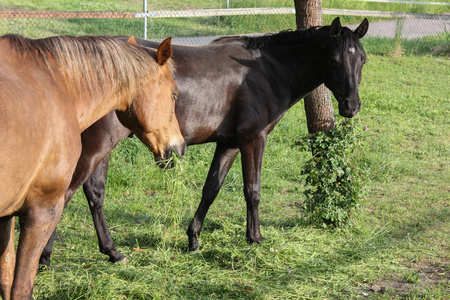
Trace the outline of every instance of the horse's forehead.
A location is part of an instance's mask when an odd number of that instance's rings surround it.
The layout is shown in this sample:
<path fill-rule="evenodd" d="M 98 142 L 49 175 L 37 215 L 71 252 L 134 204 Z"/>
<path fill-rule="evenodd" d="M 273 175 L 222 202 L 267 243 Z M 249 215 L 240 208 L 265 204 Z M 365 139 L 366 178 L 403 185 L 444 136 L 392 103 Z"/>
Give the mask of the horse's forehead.
<path fill-rule="evenodd" d="M 349 54 L 352 56 L 359 54 L 363 55 L 364 56 L 365 54 L 362 46 L 357 38 L 352 36 L 347 36 L 343 42 L 340 50 L 344 55 Z"/>

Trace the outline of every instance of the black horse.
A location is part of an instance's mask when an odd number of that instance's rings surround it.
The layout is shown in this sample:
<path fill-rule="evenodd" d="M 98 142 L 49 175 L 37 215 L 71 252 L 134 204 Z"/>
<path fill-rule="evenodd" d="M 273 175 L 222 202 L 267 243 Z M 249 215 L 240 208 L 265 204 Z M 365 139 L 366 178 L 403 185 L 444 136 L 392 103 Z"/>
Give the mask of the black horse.
<path fill-rule="evenodd" d="M 289 108 L 323 83 L 332 91 L 339 104 L 339 115 L 351 118 L 357 114 L 361 106 L 358 89 L 366 56 L 359 40 L 368 31 L 368 20 L 364 20 L 355 31 L 342 26 L 337 17 L 330 26 L 316 27 L 305 30 L 286 31 L 257 37 L 242 36 L 221 38 L 206 46 L 173 46 L 174 58 L 177 71 L 174 77 L 179 87 L 179 97 L 176 102 L 176 113 L 184 139 L 188 145 L 212 142 L 217 144 L 214 157 L 202 193 L 201 202 L 187 231 L 190 251 L 198 249 L 198 239 L 206 213 L 216 197 L 227 174 L 239 151 L 241 152 L 245 199 L 247 204 L 247 241 L 258 243 L 262 241 L 259 226 L 258 208 L 260 200 L 261 167 L 267 136 Z M 110 114 L 83 134 L 83 154 L 66 198 L 66 204 L 75 191 L 83 184 L 96 227 L 101 252 L 109 255 L 112 262 L 124 260 L 124 256 L 117 251 L 110 236 L 103 212 L 104 190 L 110 152 L 120 140 L 130 134 L 119 122 L 114 114 Z M 49 266 L 53 237 L 44 251 L 40 262 Z M 157 47 L 157 43 L 141 40 L 137 43 L 150 47 Z M 126 41 L 126 37 L 117 37 Z"/>

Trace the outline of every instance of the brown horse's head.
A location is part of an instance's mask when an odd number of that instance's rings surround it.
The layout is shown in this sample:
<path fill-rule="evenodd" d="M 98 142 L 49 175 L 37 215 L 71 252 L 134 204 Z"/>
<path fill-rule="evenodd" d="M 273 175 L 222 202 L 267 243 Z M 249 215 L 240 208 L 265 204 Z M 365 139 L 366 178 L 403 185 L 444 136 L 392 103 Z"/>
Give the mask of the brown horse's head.
<path fill-rule="evenodd" d="M 155 159 L 159 164 L 160 167 L 172 167 L 174 163 L 168 163 L 173 151 L 179 155 L 184 155 L 186 149 L 186 145 L 181 133 L 177 119 L 174 111 L 175 107 L 175 102 L 178 95 L 178 89 L 176 84 L 171 75 L 172 64 L 171 59 L 172 53 L 171 38 L 167 38 L 160 45 L 156 53 L 156 60 L 158 64 L 158 75 L 149 77 L 145 84 L 137 93 L 136 97 L 126 112 L 117 111 L 117 115 L 122 124 L 134 132 L 139 139 L 154 153 Z M 137 45 L 133 36 L 127 41 Z M 146 47 L 146 49 L 150 55 L 154 55 L 154 51 Z"/>

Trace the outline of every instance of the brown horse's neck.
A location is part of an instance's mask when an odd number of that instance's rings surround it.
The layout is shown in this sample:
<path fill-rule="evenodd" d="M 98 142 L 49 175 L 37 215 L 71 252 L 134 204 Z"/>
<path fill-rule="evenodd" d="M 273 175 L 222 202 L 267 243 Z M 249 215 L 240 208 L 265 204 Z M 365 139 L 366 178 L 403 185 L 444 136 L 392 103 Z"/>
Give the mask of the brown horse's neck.
<path fill-rule="evenodd" d="M 111 111 L 116 110 L 126 110 L 131 101 L 131 97 L 113 92 L 107 93 L 108 89 L 101 88 L 87 89 L 82 89 L 69 84 L 52 61 L 49 61 L 49 70 L 54 81 L 55 85 L 59 87 L 59 92 L 64 94 L 63 100 L 70 101 L 75 112 L 75 116 L 78 121 L 80 132 L 82 132 L 98 120 Z M 109 91 L 114 90 L 112 85 Z"/>
<path fill-rule="evenodd" d="M 73 99 L 73 104 L 75 109 L 81 132 L 89 127 L 98 120 L 104 116 L 111 111 L 116 110 L 125 111 L 130 104 L 130 97 L 120 97 L 117 95 L 100 95 L 96 96 L 88 95 L 87 96 L 77 97 Z"/>
<path fill-rule="evenodd" d="M 119 88 L 118 84 L 108 80 L 104 80 L 101 87 L 95 80 L 82 78 L 80 83 L 74 84 L 68 80 L 51 59 L 46 67 L 48 67 L 56 84 L 60 87 L 66 95 L 66 101 L 71 101 L 80 127 L 80 131 L 82 132 L 108 113 L 114 110 L 124 111 L 130 106 L 135 94 L 138 90 L 131 88 Z"/>
<path fill-rule="evenodd" d="M 89 36 L 81 37 L 59 36 L 33 40 L 12 34 L 0 38 L 10 43 L 10 48 L 17 53 L 17 69 L 32 69 L 37 66 L 36 70 L 40 70 L 42 76 L 46 77 L 50 73 L 50 78 L 46 78 L 48 84 L 53 85 L 60 98 L 73 102 L 73 106 L 81 131 L 112 110 L 125 110 L 130 104 L 141 85 L 143 78 L 158 74 L 158 67 L 147 50 L 103 36 Z"/>

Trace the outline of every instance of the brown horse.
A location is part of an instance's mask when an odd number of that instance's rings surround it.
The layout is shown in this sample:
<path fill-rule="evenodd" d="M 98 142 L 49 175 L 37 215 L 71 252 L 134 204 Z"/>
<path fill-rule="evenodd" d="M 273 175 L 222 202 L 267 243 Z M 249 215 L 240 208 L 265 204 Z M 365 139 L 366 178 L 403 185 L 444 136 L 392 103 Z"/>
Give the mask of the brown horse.
<path fill-rule="evenodd" d="M 112 110 L 121 110 L 121 121 L 134 132 L 159 159 L 165 159 L 174 151 L 182 155 L 185 150 L 185 144 L 180 132 L 177 119 L 173 113 L 177 87 L 171 76 L 171 64 L 172 47 L 168 38 L 156 51 L 130 43 L 122 43 L 108 37 L 72 37 L 64 36 L 33 40 L 16 35 L 0 36 L 0 178 L 1 184 L 0 191 L 0 291 L 3 299 L 31 299 L 39 257 L 43 249 L 60 218 L 64 203 L 64 195 L 70 183 L 81 152 L 81 132 Z M 14 250 L 15 216 L 19 217 L 20 231 L 17 255 Z"/>

